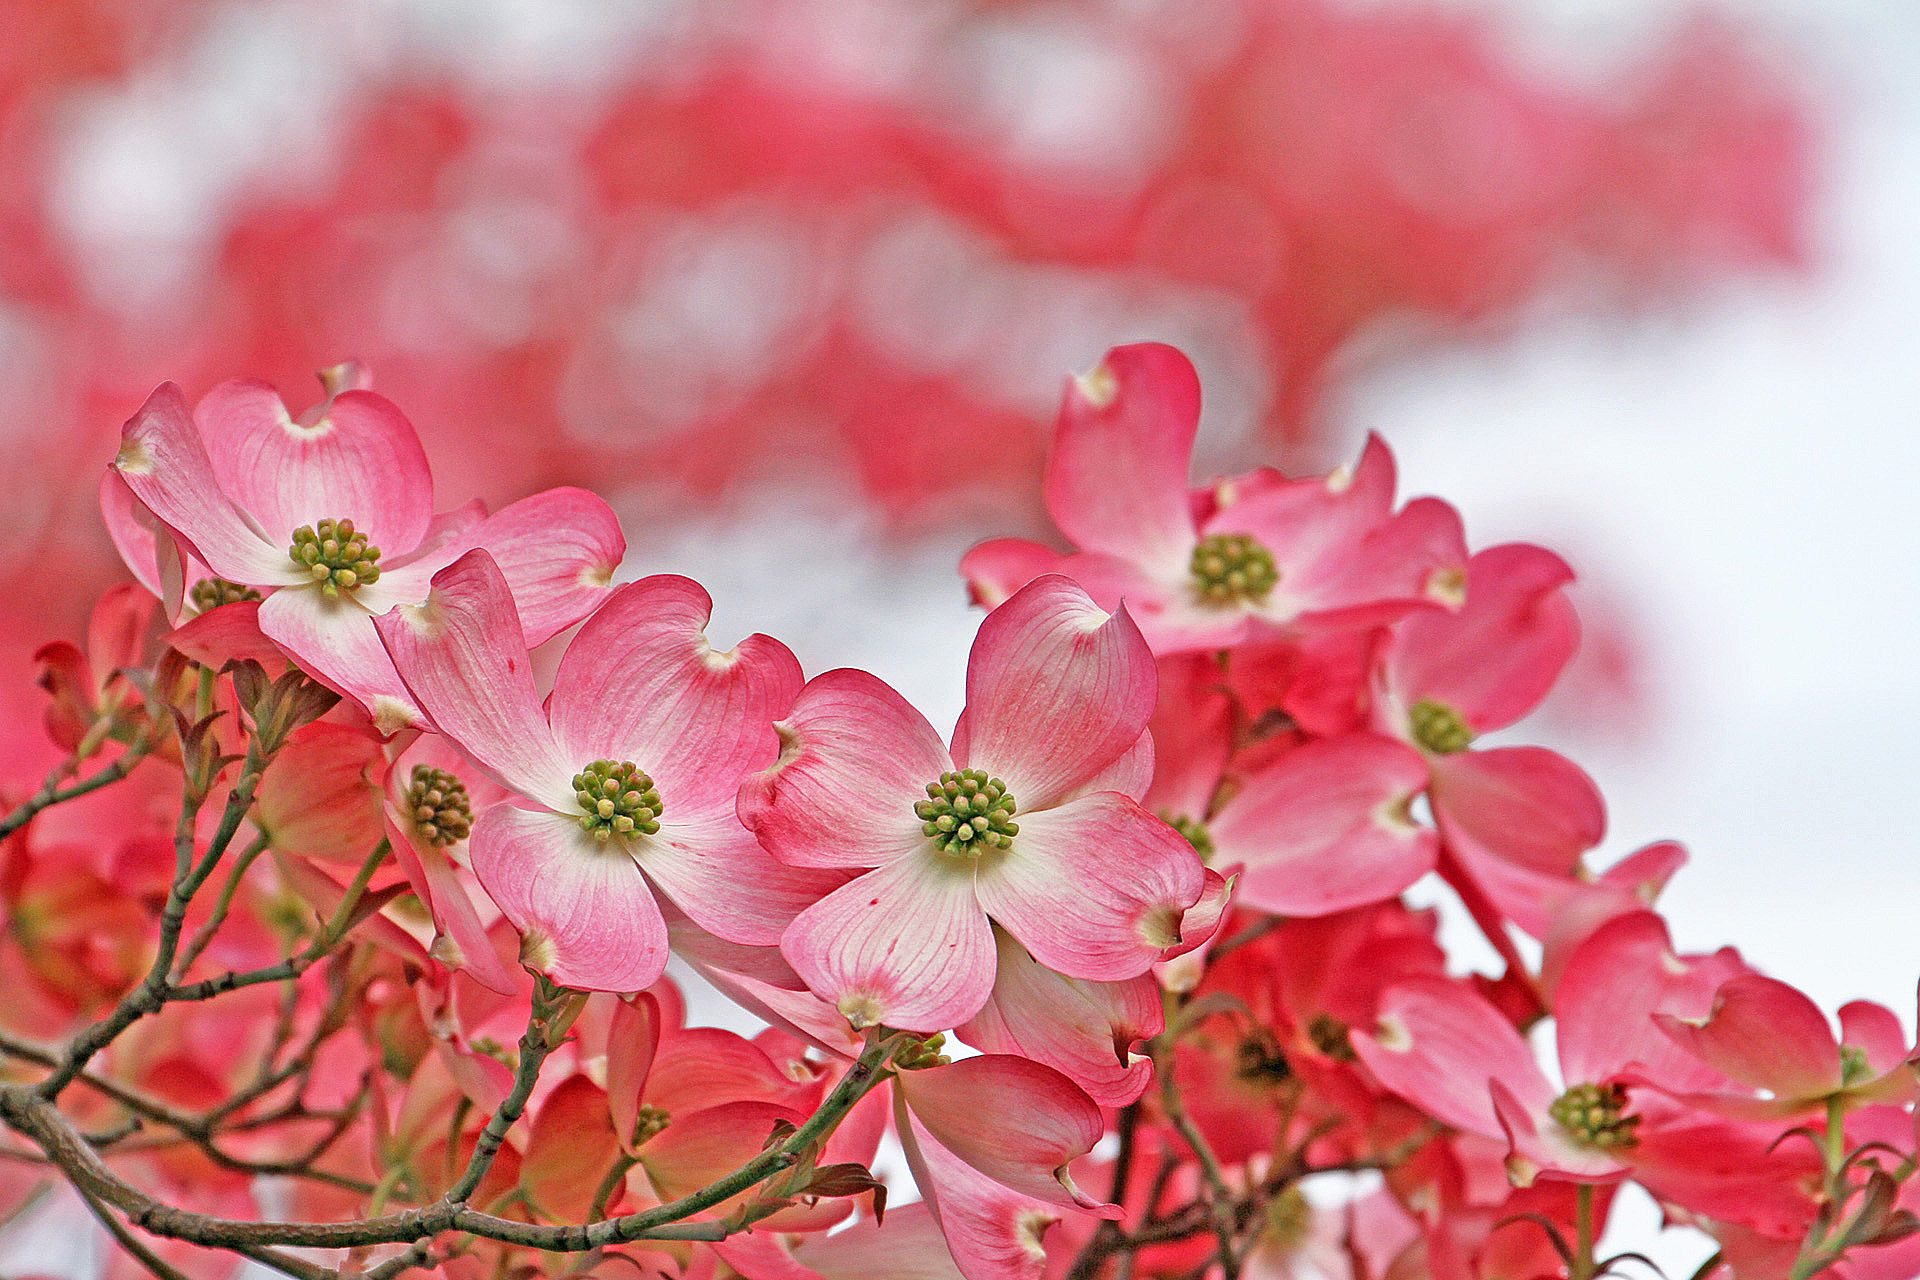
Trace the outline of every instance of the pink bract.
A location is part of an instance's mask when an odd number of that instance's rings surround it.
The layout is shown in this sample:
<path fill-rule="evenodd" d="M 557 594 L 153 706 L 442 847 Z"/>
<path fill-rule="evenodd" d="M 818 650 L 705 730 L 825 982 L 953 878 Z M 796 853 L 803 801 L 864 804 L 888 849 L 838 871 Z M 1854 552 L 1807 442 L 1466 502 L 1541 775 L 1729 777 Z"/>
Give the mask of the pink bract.
<path fill-rule="evenodd" d="M 435 575 L 428 599 L 377 620 L 378 631 L 408 687 L 439 729 L 515 796 L 479 815 L 469 852 L 482 886 L 523 935 L 522 960 L 566 986 L 626 992 L 651 986 L 666 964 L 666 927 L 653 894 L 662 892 L 699 925 L 729 941 L 762 946 L 773 944 L 794 914 L 840 880 L 833 874 L 794 870 L 771 860 L 734 816 L 734 797 L 744 773 L 770 763 L 778 749 L 772 726 L 800 689 L 800 667 L 783 644 L 756 634 L 725 654 L 712 650 L 703 635 L 712 605 L 704 590 L 688 579 L 662 575 L 619 588 L 574 637 L 560 660 L 551 697 L 543 707 L 508 586 L 487 552 L 475 549 Z M 615 826 L 619 816 L 639 817 L 638 825 Z M 596 802 L 591 812 L 580 796 L 590 789 Z"/>
<path fill-rule="evenodd" d="M 349 378 L 350 386 L 328 381 L 329 398 L 295 420 L 270 388 L 258 382 L 223 382 L 191 412 L 178 386 L 163 383 L 125 425 L 114 471 L 129 493 L 180 540 L 148 534 L 116 484 L 103 486 L 103 509 L 134 574 L 166 596 L 176 617 L 192 602 L 241 591 L 261 597 L 257 627 L 317 679 L 361 703 L 384 733 L 421 722 L 420 713 L 384 652 L 371 623 L 377 614 L 425 600 L 433 574 L 472 547 L 486 547 L 501 567 L 531 642 L 538 643 L 579 620 L 607 595 L 626 544 L 606 502 L 581 489 L 553 489 L 518 502 L 483 520 L 472 508 L 435 517 L 427 461 L 410 423 L 394 404 Z M 297 560 L 304 543 L 320 563 Z M 202 566 L 214 577 L 187 582 Z M 143 559 L 150 544 L 159 566 Z"/>
<path fill-rule="evenodd" d="M 879 1024 L 928 1031 L 952 1027 L 979 1012 L 993 988 L 997 963 L 990 920 L 998 922 L 1041 964 L 1075 978 L 1104 983 L 1137 977 L 1181 938 L 1182 916 L 1201 899 L 1205 871 L 1190 844 L 1135 803 L 1150 773 L 1149 721 L 1157 687 L 1152 655 L 1124 609 L 1109 615 L 1066 578 L 1048 575 L 1029 584 L 984 620 L 969 659 L 967 704 L 948 749 L 925 719 L 884 683 L 858 670 L 831 671 L 809 682 L 781 727 L 781 759 L 740 789 L 740 814 L 774 856 L 794 866 L 865 869 L 865 873 L 803 912 L 784 933 L 782 948 L 808 985 L 858 1026 Z"/>

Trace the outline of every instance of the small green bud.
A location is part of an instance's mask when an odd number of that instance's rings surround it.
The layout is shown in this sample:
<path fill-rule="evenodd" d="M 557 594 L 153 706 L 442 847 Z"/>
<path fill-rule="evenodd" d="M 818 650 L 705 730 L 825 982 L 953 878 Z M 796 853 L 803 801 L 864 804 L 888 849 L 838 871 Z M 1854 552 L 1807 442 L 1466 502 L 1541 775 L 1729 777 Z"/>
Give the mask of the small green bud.
<path fill-rule="evenodd" d="M 1434 754 L 1453 754 L 1465 750 L 1476 736 L 1457 710 L 1432 699 L 1423 699 L 1412 707 L 1409 713 L 1409 728 L 1416 742 L 1425 750 Z"/>
<path fill-rule="evenodd" d="M 591 763 L 571 780 L 583 815 L 579 820 L 581 827 L 603 841 L 635 834 L 656 834 L 659 829 L 658 817 L 663 813 L 663 801 L 650 776 L 629 761 L 598 760 Z"/>
<path fill-rule="evenodd" d="M 470 834 L 473 818 L 467 789 L 453 774 L 424 765 L 413 766 L 407 796 L 407 810 L 418 834 L 429 844 L 444 847 L 465 839 Z"/>
<path fill-rule="evenodd" d="M 929 799 L 915 803 L 914 813 L 922 822 L 922 830 L 943 852 L 976 856 L 992 848 L 1007 849 L 1020 828 L 1012 819 L 1017 807 L 1014 798 L 1007 794 L 1005 784 L 976 768 L 947 772 L 925 787 Z"/>
<path fill-rule="evenodd" d="M 1243 603 L 1260 604 L 1279 582 L 1279 573 L 1273 554 L 1258 541 L 1245 534 L 1214 534 L 1202 539 L 1191 554 L 1190 567 L 1198 597 L 1203 603 L 1223 606 Z"/>
<path fill-rule="evenodd" d="M 351 519 L 321 519 L 314 525 L 302 526 L 294 532 L 289 554 L 296 567 L 304 570 L 328 598 L 337 598 L 340 592 L 376 582 L 380 573 L 377 562 L 381 554 L 379 548 L 369 545 L 366 534 L 356 531 Z"/>
<path fill-rule="evenodd" d="M 1623 1115 L 1628 1098 L 1624 1085 L 1579 1084 L 1570 1088 L 1548 1106 L 1549 1114 L 1576 1144 L 1602 1152 L 1629 1150 L 1639 1143 L 1635 1131 L 1642 1117 Z"/>

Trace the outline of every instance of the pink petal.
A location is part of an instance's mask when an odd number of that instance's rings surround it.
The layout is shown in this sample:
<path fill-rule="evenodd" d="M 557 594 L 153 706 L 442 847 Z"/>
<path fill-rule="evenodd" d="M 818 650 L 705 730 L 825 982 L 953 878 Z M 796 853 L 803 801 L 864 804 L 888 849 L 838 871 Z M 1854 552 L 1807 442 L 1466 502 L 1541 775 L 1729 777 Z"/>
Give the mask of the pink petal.
<path fill-rule="evenodd" d="M 117 470 L 111 467 L 102 475 L 99 494 L 103 521 L 109 536 L 125 565 L 135 578 L 156 597 L 164 596 L 165 590 L 160 578 L 154 514 L 138 499 Z"/>
<path fill-rule="evenodd" d="M 292 531 L 265 533 L 223 492 L 180 389 L 171 382 L 161 384 L 123 428 L 122 443 L 113 466 L 135 496 L 190 544 L 195 554 L 225 579 L 253 586 L 289 585 L 311 581 L 294 564 L 289 553 Z"/>
<path fill-rule="evenodd" d="M 798 866 L 881 866 L 921 848 L 927 841 L 913 807 L 926 796 L 924 788 L 954 767 L 935 730 L 895 690 L 867 672 L 843 668 L 817 677 L 803 688 L 786 719 L 776 726 L 782 750 L 771 768 L 742 782 L 738 796 L 738 815 L 777 859 Z"/>
<path fill-rule="evenodd" d="M 954 1262 L 965 1280 L 1041 1280 L 1047 1259 L 1043 1237 L 1060 1216 L 1044 1202 L 1023 1195 L 986 1177 L 943 1148 L 913 1118 L 896 1090 L 896 1129 L 916 1182 L 947 1243 Z"/>
<path fill-rule="evenodd" d="M 1051 1068 L 1015 1055 L 987 1054 L 931 1068 L 900 1073 L 894 1084 L 924 1132 L 959 1159 L 996 1182 L 1032 1198 L 1117 1219 L 1122 1214 L 1118 1205 L 1104 1205 L 1075 1188 L 1067 1170 L 1071 1162 L 1089 1153 L 1105 1131 L 1101 1111 L 1070 1079 Z M 1009 1113 L 1021 1117 L 1015 1126 L 1003 1121 Z"/>
<path fill-rule="evenodd" d="M 270 672 L 282 670 L 292 662 L 286 651 L 269 639 L 261 630 L 259 619 L 263 601 L 236 601 L 191 618 L 164 637 L 165 643 L 210 669 L 218 670 L 231 660 L 244 659 L 258 661 Z"/>
<path fill-rule="evenodd" d="M 994 975 L 994 946 L 987 919 L 974 895 L 974 868 L 923 843 L 918 850 L 862 876 L 816 903 L 792 921 L 782 941 L 782 950 L 809 988 L 860 1027 L 882 1023 L 900 1029 L 931 1032 L 954 1026 L 975 1014 L 990 996 Z"/>
<path fill-rule="evenodd" d="M 1020 830 L 1009 849 L 981 860 L 976 882 L 980 905 L 1045 965 L 1072 976 L 1097 981 L 1116 981 L 1141 975 L 1179 938 L 1182 914 L 1201 897 L 1205 872 L 1192 847 L 1175 831 L 1120 794 L 1101 791 L 1054 809 L 1019 815 Z"/>
<path fill-rule="evenodd" d="M 1115 983 L 1091 983 L 1065 976 L 1036 962 L 1019 943 L 1002 930 L 996 930 L 997 970 L 992 996 L 979 1014 L 958 1028 L 959 1038 L 988 1054 L 1017 1054 L 1061 1071 L 1101 1106 L 1121 1107 L 1139 1098 L 1152 1078 L 1151 1061 L 1131 1046 L 1158 1033 L 1164 1026 L 1163 1004 L 1157 984 L 1148 975 Z"/>
<path fill-rule="evenodd" d="M 1838 1011 L 1842 1043 L 1861 1050 L 1875 1075 L 1885 1074 L 1903 1063 L 1912 1055 L 1898 1016 L 1884 1006 L 1860 999 L 1844 1005 Z"/>
<path fill-rule="evenodd" d="M 1403 621 L 1390 660 L 1389 681 L 1407 705 L 1431 698 L 1459 712 L 1476 731 L 1484 732 L 1510 725 L 1531 710 L 1546 694 L 1578 646 L 1579 624 L 1564 589 L 1574 576 L 1563 560 L 1540 547 L 1511 543 L 1479 552 L 1469 564 L 1466 602 L 1455 614 L 1432 610 Z"/>
<path fill-rule="evenodd" d="M 626 543 L 616 515 L 600 496 L 579 488 L 553 487 L 500 509 L 464 535 L 460 542 L 490 551 L 509 587 L 529 646 L 538 645 L 589 614 L 611 594 L 613 575 L 625 555 Z"/>
<path fill-rule="evenodd" d="M 780 1123 L 795 1125 L 805 1122 L 806 1114 L 763 1100 L 744 1100 L 674 1116 L 667 1128 L 640 1149 L 641 1162 L 663 1201 L 684 1197 L 726 1176 L 762 1152 L 769 1133 Z M 723 1201 L 725 1207 L 735 1202 Z"/>
<path fill-rule="evenodd" d="M 609 1113 L 622 1148 L 629 1154 L 633 1153 L 632 1139 L 642 1094 L 645 1089 L 662 1031 L 662 1016 L 659 1002 L 650 993 L 642 992 L 633 997 L 616 1002 L 609 1029 L 606 1074 Z"/>
<path fill-rule="evenodd" d="M 780 942 L 783 932 L 799 913 L 845 882 L 848 874 L 839 870 L 790 866 L 775 860 L 729 812 L 693 821 L 676 821 L 670 807 L 657 834 L 629 841 L 634 856 L 648 876 L 695 923 L 724 940 L 751 946 L 772 946 Z"/>
<path fill-rule="evenodd" d="M 423 844 L 390 820 L 387 829 L 397 860 L 417 896 L 427 908 L 437 933 L 428 953 L 449 968 L 460 969 L 484 987 L 507 996 L 519 988 L 514 971 L 501 959 L 445 849 Z"/>
<path fill-rule="evenodd" d="M 1381 997 L 1376 1025 L 1372 1029 L 1354 1027 L 1349 1039 L 1361 1060 L 1383 1085 L 1454 1127 L 1496 1138 L 1503 1135 L 1488 1089 L 1489 1080 L 1501 1080 L 1527 1111 L 1542 1113 L 1555 1094 L 1518 1031 L 1485 1000 L 1451 979 L 1413 978 L 1393 986 Z"/>
<path fill-rule="evenodd" d="M 346 596 L 330 600 L 317 589 L 305 587 L 276 591 L 259 605 L 258 628 L 317 680 L 363 706 L 383 734 L 422 724 L 420 710 L 389 656 L 371 614 L 358 601 Z M 230 606 L 214 611 L 225 614 Z"/>
<path fill-rule="evenodd" d="M 714 652 L 703 634 L 711 615 L 711 598 L 695 581 L 663 574 L 619 588 L 583 626 L 561 659 L 549 705 L 549 719 L 561 748 L 583 763 L 597 759 L 634 760 L 660 787 L 667 813 L 724 811 L 731 822 L 741 781 L 747 773 L 772 765 L 780 750 L 773 723 L 788 713 L 804 682 L 798 662 L 783 644 L 763 635 L 750 636 L 729 653 Z"/>
<path fill-rule="evenodd" d="M 1189 464 L 1200 411 L 1200 386 L 1190 361 L 1176 349 L 1161 344 L 1145 343 L 1111 349 L 1099 367 L 1068 382 L 1045 478 L 1045 501 L 1057 525 L 1079 548 L 1131 560 L 1158 574 L 1183 572 L 1197 539 L 1187 497 Z"/>
<path fill-rule="evenodd" d="M 963 767 L 981 768 L 1002 779 L 1022 811 L 1046 808 L 1077 789 L 1133 747 L 1146 728 L 1156 703 L 1157 673 L 1150 650 L 1123 608 L 1110 616 L 1067 578 L 1051 574 L 1035 580 L 983 620 L 969 659 L 966 709 L 954 734 L 953 757 Z"/>
<path fill-rule="evenodd" d="M 970 549 L 961 559 L 960 572 L 965 579 L 972 602 L 990 610 L 997 607 L 1034 578 L 1043 574 L 1061 571 L 1062 553 L 1037 543 L 1017 538 L 1003 538 L 984 542 Z"/>
<path fill-rule="evenodd" d="M 378 742 L 350 728 L 330 722 L 316 722 L 296 730 L 260 781 L 253 818 L 256 826 L 270 834 L 276 849 L 324 860 L 359 865 L 386 834 L 381 787 L 386 763 Z"/>
<path fill-rule="evenodd" d="M 1157 707 L 1149 728 L 1155 756 L 1151 787 L 1142 803 L 1152 811 L 1174 818 L 1206 818 L 1232 751 L 1234 706 L 1218 663 L 1211 655 L 1184 654 L 1160 658 Z"/>
<path fill-rule="evenodd" d="M 1502 1079 L 1494 1078 L 1489 1083 L 1490 1096 L 1499 1123 L 1512 1149 L 1506 1167 L 1516 1184 L 1527 1187 L 1541 1173 L 1577 1181 L 1595 1182 L 1615 1180 L 1625 1172 L 1625 1166 L 1615 1157 L 1602 1150 L 1581 1145 L 1557 1123 L 1543 1107 L 1527 1108 Z"/>
<path fill-rule="evenodd" d="M 1438 837 L 1406 816 L 1408 803 L 1427 784 L 1428 769 L 1416 751 L 1392 740 L 1368 733 L 1308 742 L 1251 776 L 1208 827 L 1219 859 L 1244 862 L 1238 893 L 1245 904 L 1283 915 L 1323 915 L 1394 897 L 1435 867 Z"/>
<path fill-rule="evenodd" d="M 1738 957 L 1727 951 L 1714 956 L 1682 958 L 1674 953 L 1665 923 L 1652 912 L 1641 911 L 1618 917 L 1603 926 L 1573 952 L 1555 997 L 1558 1049 L 1564 1075 L 1570 1084 L 1608 1081 L 1629 1068 L 1665 1090 L 1685 1092 L 1725 1088 L 1727 1079 L 1689 1054 L 1654 1025 L 1655 1012 L 1687 1017 L 1705 1013 L 1719 984 L 1738 973 Z"/>
<path fill-rule="evenodd" d="M 566 760 L 558 749 L 540 707 L 518 619 L 499 571 L 484 551 L 472 551 L 434 576 L 432 592 L 423 605 L 402 607 L 376 620 L 377 631 L 408 688 L 439 729 L 507 787 L 565 814 L 578 807 L 571 779 L 580 762 Z"/>
<path fill-rule="evenodd" d="M 571 817 L 502 803 L 491 808 L 477 821 L 470 842 L 470 859 L 482 886 L 524 937 L 523 960 L 558 983 L 579 989 L 624 992 L 646 989 L 659 979 L 667 958 L 666 928 L 644 875 L 624 851 L 592 839 Z"/>
<path fill-rule="evenodd" d="M 278 395 L 265 383 L 235 380 L 217 385 L 197 406 L 194 417 L 223 488 L 252 515 L 268 536 L 291 540 L 294 530 L 324 518 L 351 519 L 385 555 L 404 555 L 419 543 L 432 516 L 432 478 L 419 438 L 402 412 L 384 397 L 367 390 L 347 390 L 298 423 L 291 419 Z"/>
<path fill-rule="evenodd" d="M 1429 758 L 1432 775 L 1430 795 L 1436 819 L 1448 843 L 1470 845 L 1476 852 L 1554 877 L 1571 875 L 1582 853 L 1598 844 L 1605 832 L 1605 804 L 1591 779 L 1573 763 L 1546 748 L 1520 746 Z"/>
<path fill-rule="evenodd" d="M 1807 996 L 1786 984 L 1757 974 L 1746 974 L 1729 979 L 1716 993 L 1710 1013 L 1705 1019 L 1683 1019 L 1664 1014 L 1655 1016 L 1660 1027 L 1680 1045 L 1726 1076 L 1745 1085 L 1770 1091 L 1779 1102 L 1820 1098 L 1841 1088 L 1839 1045 L 1825 1015 Z"/>

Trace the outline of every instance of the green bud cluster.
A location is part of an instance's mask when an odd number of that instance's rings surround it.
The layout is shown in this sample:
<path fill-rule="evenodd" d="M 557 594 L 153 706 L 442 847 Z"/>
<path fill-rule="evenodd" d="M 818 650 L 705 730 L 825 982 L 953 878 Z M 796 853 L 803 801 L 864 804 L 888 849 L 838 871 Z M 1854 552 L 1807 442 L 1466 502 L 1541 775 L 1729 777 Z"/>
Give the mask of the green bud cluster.
<path fill-rule="evenodd" d="M 222 605 L 243 601 L 259 601 L 263 599 L 262 593 L 248 586 L 217 577 L 208 577 L 200 580 L 194 584 L 189 593 L 189 599 L 198 613 L 205 613 Z"/>
<path fill-rule="evenodd" d="M 1199 597 L 1205 604 L 1223 605 L 1262 602 L 1279 581 L 1279 572 L 1272 553 L 1258 541 L 1245 534 L 1213 534 L 1201 540 L 1192 553 L 1190 567 Z"/>
<path fill-rule="evenodd" d="M 1445 704 L 1432 699 L 1423 699 L 1412 707 L 1409 713 L 1409 726 L 1415 740 L 1423 749 L 1434 754 L 1453 754 L 1465 750 L 1476 736 L 1458 712 Z"/>
<path fill-rule="evenodd" d="M 638 1107 L 635 1117 L 631 1142 L 634 1147 L 640 1146 L 669 1127 L 671 1119 L 670 1113 L 660 1108 L 649 1105 Z"/>
<path fill-rule="evenodd" d="M 466 838 L 470 833 L 473 819 L 468 792 L 462 783 L 451 773 L 422 764 L 413 766 L 407 796 L 407 809 L 419 835 L 431 845 L 446 847 Z"/>
<path fill-rule="evenodd" d="M 945 1042 L 945 1033 L 935 1033 L 922 1039 L 905 1041 L 893 1054 L 892 1063 L 897 1070 L 908 1071 L 947 1065 L 952 1060 L 941 1052 Z"/>
<path fill-rule="evenodd" d="M 1549 1114 L 1578 1145 L 1600 1151 L 1619 1151 L 1634 1148 L 1638 1142 L 1635 1132 L 1642 1118 L 1622 1114 L 1627 1103 L 1627 1092 L 1623 1085 L 1578 1084 L 1569 1089 L 1548 1106 Z"/>
<path fill-rule="evenodd" d="M 307 572 L 328 598 L 337 598 L 339 592 L 378 581 L 380 549 L 369 544 L 366 534 L 356 531 L 351 519 L 322 519 L 315 525 L 301 527 L 294 532 L 289 554 L 295 565 Z"/>
<path fill-rule="evenodd" d="M 1203 862 L 1209 862 L 1215 852 L 1215 847 L 1205 823 L 1184 814 L 1174 814 L 1166 809 L 1159 812 L 1160 818 L 1175 829 L 1193 848 Z"/>
<path fill-rule="evenodd" d="M 1020 828 L 1011 820 L 1017 808 L 1013 797 L 1007 794 L 1005 784 L 978 768 L 944 772 L 938 781 L 926 785 L 927 800 L 916 802 L 915 813 L 923 821 L 923 831 L 945 853 L 977 855 L 991 848 L 1007 849 Z"/>
<path fill-rule="evenodd" d="M 661 797 L 651 777 L 628 761 L 595 760 L 571 780 L 583 814 L 579 821 L 581 827 L 603 841 L 619 836 L 657 833 L 663 808 Z"/>

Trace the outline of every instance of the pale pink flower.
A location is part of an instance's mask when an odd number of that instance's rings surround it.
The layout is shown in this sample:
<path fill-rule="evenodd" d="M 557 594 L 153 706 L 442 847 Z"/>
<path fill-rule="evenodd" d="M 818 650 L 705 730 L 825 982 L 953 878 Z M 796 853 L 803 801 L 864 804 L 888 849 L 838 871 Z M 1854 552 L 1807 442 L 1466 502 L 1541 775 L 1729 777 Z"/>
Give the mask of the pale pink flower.
<path fill-rule="evenodd" d="M 377 619 L 378 632 L 402 677 L 436 727 L 515 795 L 480 815 L 470 836 L 469 857 L 482 886 L 523 935 L 522 960 L 566 986 L 626 992 L 650 986 L 666 964 L 667 938 L 656 889 L 705 929 L 730 941 L 765 947 L 777 941 L 794 914 L 842 877 L 796 870 L 773 861 L 734 816 L 734 798 L 744 775 L 771 762 L 778 748 L 772 726 L 801 687 L 799 664 L 779 641 L 756 634 L 725 654 L 712 650 L 704 636 L 712 601 L 694 581 L 665 574 L 620 587 L 569 642 L 544 707 L 536 691 L 526 645 L 505 581 L 487 553 L 476 549 L 435 575 L 427 601 Z"/>
<path fill-rule="evenodd" d="M 1125 602 L 1156 653 L 1226 648 L 1287 627 L 1349 626 L 1390 621 L 1416 608 L 1455 605 L 1467 558 L 1460 523 L 1451 506 L 1425 497 L 1393 512 L 1395 476 L 1391 455 L 1377 438 L 1370 440 L 1357 466 L 1320 477 L 1292 481 L 1269 469 L 1189 491 L 1188 470 L 1200 413 L 1200 387 L 1191 363 L 1173 347 L 1152 343 L 1114 348 L 1096 369 L 1068 383 L 1044 483 L 1047 511 L 1079 551 L 1065 557 L 1037 544 L 1011 539 L 988 542 L 970 551 L 961 564 L 976 599 L 991 607 L 1039 573 L 1070 575 L 1106 608 Z"/>
<path fill-rule="evenodd" d="M 397 406 L 364 387 L 364 375 L 351 370 L 328 384 L 329 398 L 295 420 L 268 385 L 247 381 L 223 382 L 191 413 L 178 386 L 163 383 L 126 424 L 113 468 L 128 490 L 184 544 L 176 555 L 170 538 L 153 542 L 160 568 L 136 562 L 148 539 L 108 485 L 103 507 L 136 576 L 158 578 L 177 615 L 189 600 L 259 597 L 258 628 L 317 679 L 361 703 L 384 733 L 420 722 L 419 712 L 380 645 L 371 620 L 391 608 L 425 600 L 433 574 L 472 547 L 486 547 L 502 569 L 531 644 L 540 642 L 577 621 L 606 596 L 626 545 L 605 501 L 581 489 L 549 489 L 482 519 L 473 508 L 435 517 L 431 476 L 418 437 Z M 184 582 L 194 561 L 204 563 L 213 578 Z"/>
<path fill-rule="evenodd" d="M 997 971 L 991 920 L 999 923 L 1040 963 L 1075 978 L 1109 982 L 1138 976 L 1182 937 L 1183 915 L 1201 899 L 1207 875 L 1190 844 L 1135 803 L 1151 772 L 1151 741 L 1145 730 L 1156 698 L 1152 655 L 1124 609 L 1109 615 L 1065 577 L 1045 576 L 1029 585 L 984 619 L 969 659 L 967 703 L 948 749 L 928 722 L 883 681 L 855 669 L 828 672 L 809 683 L 780 727 L 781 758 L 740 790 L 740 815 L 776 857 L 795 866 L 870 870 L 801 913 L 784 935 L 781 947 L 808 985 L 856 1024 L 939 1031 L 971 1018 L 987 1001 Z"/>

